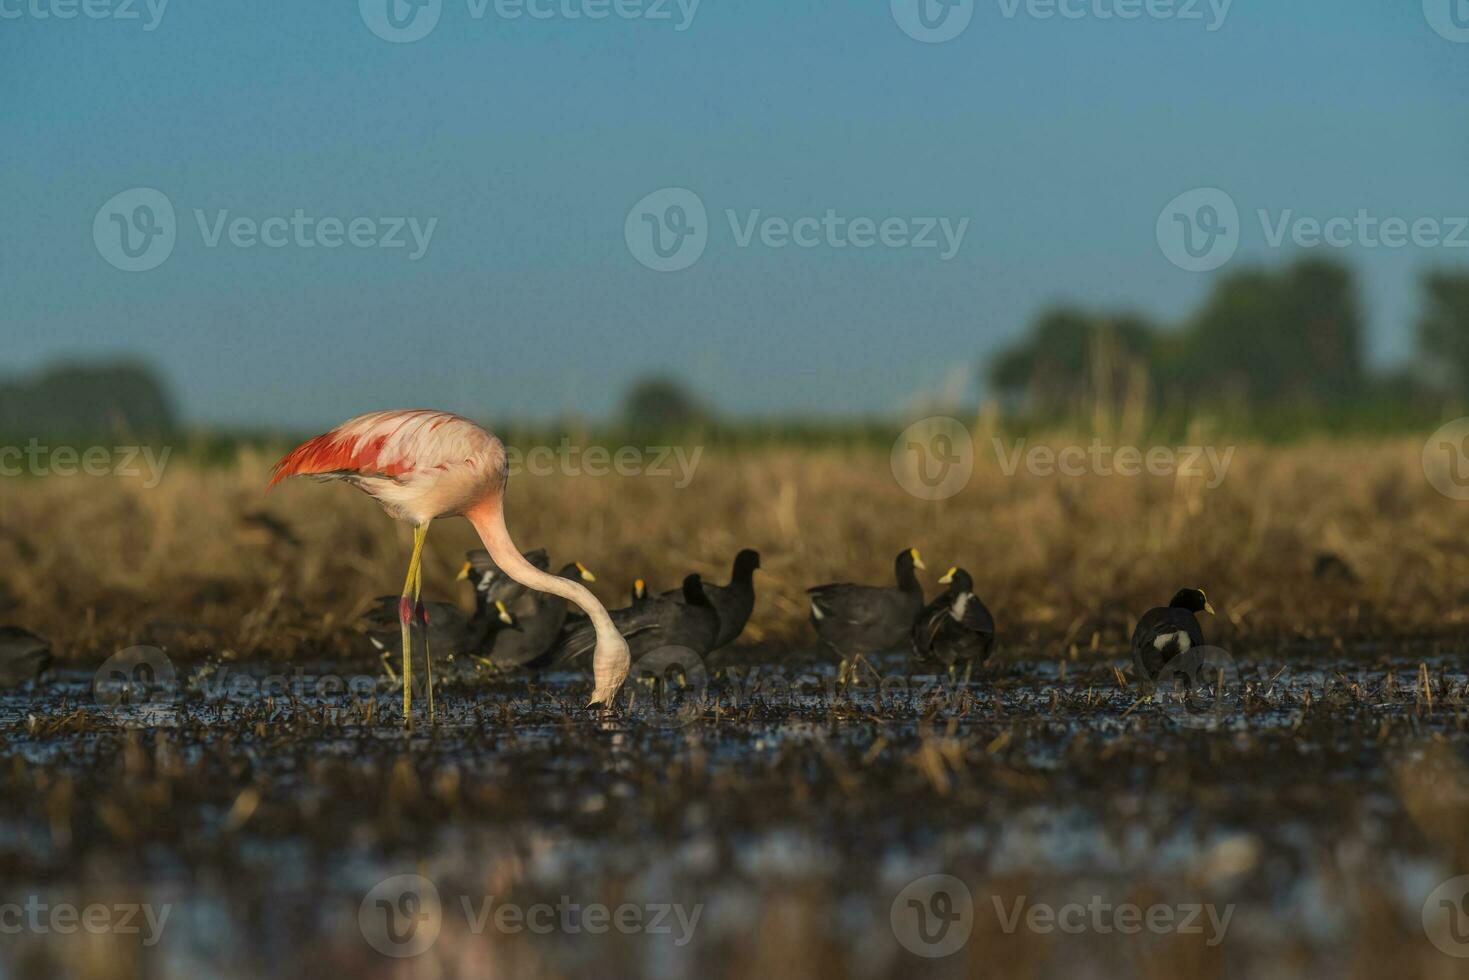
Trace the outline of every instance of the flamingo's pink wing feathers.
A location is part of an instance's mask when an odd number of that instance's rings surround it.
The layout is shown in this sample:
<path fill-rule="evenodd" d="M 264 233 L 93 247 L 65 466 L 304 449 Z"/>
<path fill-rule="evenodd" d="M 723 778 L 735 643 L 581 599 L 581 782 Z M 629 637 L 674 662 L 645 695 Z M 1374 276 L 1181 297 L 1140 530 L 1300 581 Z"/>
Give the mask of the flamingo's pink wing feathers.
<path fill-rule="evenodd" d="M 490 436 L 473 423 L 452 413 L 427 410 L 394 410 L 359 416 L 298 446 L 274 465 L 268 488 L 292 476 L 310 475 L 349 474 L 399 477 L 417 470 L 447 465 L 464 459 L 467 444 L 474 447 Z"/>

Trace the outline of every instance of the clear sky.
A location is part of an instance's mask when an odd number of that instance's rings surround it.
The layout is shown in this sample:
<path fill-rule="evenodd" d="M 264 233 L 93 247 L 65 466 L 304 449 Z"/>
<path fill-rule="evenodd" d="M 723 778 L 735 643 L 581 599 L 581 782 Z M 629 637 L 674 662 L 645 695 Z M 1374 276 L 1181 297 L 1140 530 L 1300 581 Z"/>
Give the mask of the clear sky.
<path fill-rule="evenodd" d="M 1047 17 L 1044 1 L 975 0 L 967 28 L 940 44 L 910 38 L 888 0 L 702 0 L 689 18 L 685 0 L 528 0 L 549 17 L 528 17 L 513 0 L 432 0 L 420 11 L 397 0 L 390 23 L 379 0 L 168 0 L 86 0 L 97 20 L 75 0 L 0 0 L 0 249 L 4 370 L 23 371 L 61 357 L 136 353 L 162 366 L 192 421 L 313 427 L 376 407 L 442 406 L 491 420 L 609 412 L 630 379 L 659 368 L 684 374 L 719 407 L 735 414 L 896 412 L 1021 333 L 1036 311 L 1057 300 L 1138 309 L 1166 320 L 1191 310 L 1217 276 L 1246 264 L 1288 262 L 1296 246 L 1273 247 L 1255 213 L 1445 219 L 1469 214 L 1469 47 L 1434 30 L 1420 0 L 1235 0 L 1215 31 L 1219 0 L 1133 0 L 1140 18 L 1109 17 L 1130 0 L 1064 0 L 1078 17 Z M 1376 359 L 1388 363 L 1409 353 L 1422 269 L 1469 265 L 1469 248 L 1366 248 L 1353 231 L 1351 247 L 1330 250 L 1360 270 Z M 1219 271 L 1185 272 L 1159 248 L 1158 216 L 1174 196 L 1199 186 L 1224 189 L 1241 212 L 1238 253 Z M 646 194 L 686 187 L 707 210 L 705 251 L 686 269 L 653 272 L 627 244 L 645 217 L 628 213 Z M 924 236 L 924 219 L 969 220 L 956 253 L 899 244 L 837 247 L 857 227 L 804 225 L 802 248 L 749 221 L 826 216 L 892 219 L 891 242 Z M 157 242 L 158 211 L 135 214 L 136 196 L 107 211 L 113 196 L 138 187 L 158 190 L 174 210 L 173 247 L 155 268 L 129 273 L 115 248 L 123 232 Z M 353 217 L 362 242 L 404 241 L 404 248 L 340 244 Z M 396 217 L 434 225 L 423 250 Z M 391 44 L 380 32 L 420 30 L 419 40 Z M 308 231 L 286 226 L 298 208 Z"/>

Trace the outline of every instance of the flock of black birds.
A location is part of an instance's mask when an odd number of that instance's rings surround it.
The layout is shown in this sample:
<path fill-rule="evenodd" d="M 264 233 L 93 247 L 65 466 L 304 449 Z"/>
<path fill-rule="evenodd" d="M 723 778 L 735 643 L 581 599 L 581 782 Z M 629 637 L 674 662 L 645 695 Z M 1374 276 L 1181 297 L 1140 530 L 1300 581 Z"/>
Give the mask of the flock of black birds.
<path fill-rule="evenodd" d="M 953 567 L 939 581 L 948 587 L 928 603 L 915 571 L 924 567 L 918 549 L 906 549 L 895 558 L 895 586 L 836 583 L 811 587 L 811 621 L 822 645 L 840 657 L 844 671 L 863 657 L 908 646 L 921 661 L 945 667 L 985 661 L 993 651 L 996 631 L 992 614 L 974 593 L 972 577 L 963 568 Z M 476 607 L 469 617 L 445 603 L 428 607 L 429 643 L 435 656 L 465 657 L 489 667 L 536 669 L 573 664 L 596 647 L 593 626 L 561 598 L 528 590 L 505 575 L 482 549 L 470 552 L 459 578 L 473 581 Z M 635 658 L 662 647 L 680 647 L 704 656 L 731 644 L 741 635 L 755 607 L 754 575 L 761 565 L 758 551 L 745 548 L 735 557 L 727 585 L 706 584 L 698 574 L 688 574 L 678 589 L 650 595 L 643 578 L 633 583 L 629 605 L 609 612 Z M 389 672 L 398 636 L 398 597 L 382 596 L 366 619 L 370 636 Z M 584 565 L 571 562 L 559 572 L 565 577 L 596 581 Z M 526 552 L 524 557 L 542 571 L 550 566 L 545 549 Z"/>
<path fill-rule="evenodd" d="M 939 581 L 947 588 L 927 602 L 916 571 L 925 567 L 917 549 L 905 549 L 895 557 L 893 586 L 830 583 L 809 588 L 811 623 L 822 645 L 840 659 L 842 675 L 867 656 L 907 648 L 920 663 L 946 668 L 982 664 L 995 652 L 996 626 L 992 614 L 974 592 L 972 576 L 963 568 L 953 566 Z M 449 602 L 424 602 L 429 651 L 435 660 L 451 665 L 464 661 L 501 670 L 572 666 L 595 647 L 595 634 L 588 620 L 561 598 L 528 589 L 505 574 L 482 549 L 470 552 L 458 579 L 473 583 L 476 608 L 468 615 Z M 697 574 L 689 574 L 678 589 L 652 595 L 641 578 L 632 585 L 629 605 L 609 613 L 635 658 L 662 647 L 682 647 L 704 656 L 731 644 L 741 635 L 755 607 L 754 575 L 761 565 L 758 552 L 745 548 L 735 557 L 727 585 L 708 584 Z M 1182 589 L 1167 606 L 1149 610 L 1139 619 L 1131 643 L 1134 666 L 1142 681 L 1154 683 L 1181 663 L 1180 658 L 1206 645 L 1196 613 L 1213 611 L 1202 589 Z M 38 676 L 53 662 L 48 642 L 34 633 L 16 626 L 0 626 L 0 687 L 12 687 Z M 361 623 L 391 676 L 400 633 L 399 596 L 377 598 Z M 562 566 L 560 576 L 593 583 L 595 576 L 578 561 Z M 525 558 L 541 570 L 550 568 L 546 550 L 527 551 Z"/>
<path fill-rule="evenodd" d="M 539 669 L 572 665 L 595 648 L 595 632 L 589 621 L 562 598 L 526 588 L 506 575 L 483 549 L 469 552 L 458 579 L 472 582 L 475 594 L 475 611 L 468 616 L 449 603 L 431 603 L 425 609 L 429 625 L 428 645 L 433 657 L 452 663 L 462 658 L 495 669 Z M 755 605 L 754 574 L 760 563 L 758 552 L 746 548 L 736 556 L 727 585 L 706 584 L 698 574 L 687 575 L 679 589 L 651 595 L 642 579 L 634 581 L 629 605 L 609 612 L 635 658 L 660 647 L 681 646 L 702 656 L 728 645 L 741 635 Z M 362 624 L 390 674 L 399 636 L 398 596 L 384 596 L 377 598 Z M 563 566 L 558 575 L 593 583 L 596 577 L 578 561 Z M 544 548 L 523 553 L 526 560 L 543 571 L 551 566 Z"/>

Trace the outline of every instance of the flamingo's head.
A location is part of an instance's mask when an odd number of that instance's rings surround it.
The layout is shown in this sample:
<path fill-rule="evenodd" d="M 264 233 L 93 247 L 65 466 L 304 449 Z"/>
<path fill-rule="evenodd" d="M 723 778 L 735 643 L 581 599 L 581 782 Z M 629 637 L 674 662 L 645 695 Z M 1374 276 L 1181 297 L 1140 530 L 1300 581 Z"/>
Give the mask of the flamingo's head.
<path fill-rule="evenodd" d="M 630 653 L 626 641 L 609 622 L 606 630 L 599 626 L 593 662 L 594 691 L 589 706 L 602 705 L 610 707 L 627 676 L 630 668 Z"/>

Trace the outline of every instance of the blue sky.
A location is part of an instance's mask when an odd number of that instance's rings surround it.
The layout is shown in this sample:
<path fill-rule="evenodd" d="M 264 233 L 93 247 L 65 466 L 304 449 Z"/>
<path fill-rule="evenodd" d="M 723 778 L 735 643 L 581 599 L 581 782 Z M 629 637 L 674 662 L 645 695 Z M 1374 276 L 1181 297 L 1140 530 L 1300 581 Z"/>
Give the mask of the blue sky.
<path fill-rule="evenodd" d="M 157 18 L 138 0 L 135 19 L 42 16 L 69 0 L 0 0 L 0 170 L 4 176 L 0 274 L 7 371 L 77 355 L 141 354 L 166 371 L 190 420 L 311 427 L 377 407 L 442 406 L 486 419 L 608 413 L 631 378 L 652 370 L 680 372 L 729 413 L 897 413 L 1021 333 L 1035 312 L 1054 301 L 1135 308 L 1165 319 L 1186 314 L 1219 276 L 1249 263 L 1281 264 L 1297 250 L 1270 245 L 1254 213 L 1447 219 L 1469 213 L 1469 46 L 1436 33 L 1418 0 L 1235 0 L 1217 31 L 1204 19 L 1102 17 L 1118 0 L 1070 0 L 1081 18 L 1047 17 L 1012 0 L 976 0 L 968 28 L 945 43 L 920 43 L 901 30 L 888 1 L 701 0 L 690 20 L 670 1 L 669 17 L 568 18 L 598 0 L 540 0 L 554 16 L 512 18 L 465 0 L 442 0 L 438 23 L 419 41 L 389 44 L 368 27 L 375 0 L 306 3 L 170 0 Z M 1410 353 L 1419 274 L 1432 266 L 1469 267 L 1469 248 L 1362 248 L 1329 249 L 1360 270 L 1376 359 L 1387 364 Z M 843 220 L 901 218 L 911 238 L 928 218 L 968 222 L 957 254 L 916 247 L 779 247 L 735 234 L 752 219 L 820 217 L 831 211 Z M 1221 270 L 1189 273 L 1170 262 L 1156 235 L 1160 211 L 1182 191 L 1223 188 L 1241 211 L 1239 250 Z M 688 268 L 658 273 L 639 263 L 623 234 L 631 208 L 648 194 L 669 187 L 690 189 L 707 210 L 707 247 Z M 175 244 L 156 268 L 122 272 L 101 253 L 93 223 L 113 196 L 137 187 L 159 190 L 175 211 Z M 406 248 L 247 244 L 300 209 L 306 220 L 360 218 L 363 242 L 390 239 L 393 219 L 437 220 L 419 258 L 405 224 Z M 239 244 L 211 229 L 244 217 Z"/>

